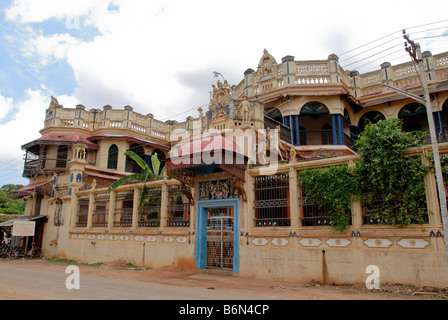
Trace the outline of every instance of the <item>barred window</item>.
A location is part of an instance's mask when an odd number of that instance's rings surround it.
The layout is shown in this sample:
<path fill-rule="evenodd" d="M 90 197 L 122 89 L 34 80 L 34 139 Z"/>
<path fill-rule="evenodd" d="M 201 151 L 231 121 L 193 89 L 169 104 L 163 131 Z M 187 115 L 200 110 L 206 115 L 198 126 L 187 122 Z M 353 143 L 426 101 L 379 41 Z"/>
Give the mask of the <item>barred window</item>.
<path fill-rule="evenodd" d="M 188 199 L 183 195 L 180 186 L 176 186 L 174 187 L 170 187 L 169 192 L 168 220 L 168 227 L 188 227 L 190 224 L 190 203 Z"/>
<path fill-rule="evenodd" d="M 95 209 L 93 210 L 92 225 L 94 227 L 107 227 L 108 225 L 107 219 L 108 215 L 107 205 L 109 201 L 110 195 L 108 194 L 99 194 L 101 195 L 96 195 L 95 200 Z"/>
<path fill-rule="evenodd" d="M 138 223 L 138 227 L 160 227 L 161 201 L 161 188 L 152 188 L 147 190 L 147 196 L 145 200 L 144 206 L 140 210 L 140 217 Z"/>
<path fill-rule="evenodd" d="M 128 192 L 122 192 L 117 194 L 116 198 L 117 204 L 116 202 L 115 214 L 114 227 L 132 227 L 133 205 L 134 191 L 130 191 Z"/>
<path fill-rule="evenodd" d="M 78 209 L 77 216 L 76 227 L 87 227 L 88 212 L 89 206 L 89 200 L 88 196 L 83 198 L 79 198 L 78 203 Z"/>
<path fill-rule="evenodd" d="M 325 209 L 321 206 L 313 199 L 307 195 L 305 186 L 299 186 L 299 204 L 301 216 L 301 220 L 302 226 L 326 226 L 330 225 L 330 220 Z"/>
<path fill-rule="evenodd" d="M 362 195 L 363 211 L 363 224 L 368 225 L 386 225 L 399 224 L 403 223 L 403 219 L 407 219 L 408 223 L 415 224 L 429 223 L 428 209 L 427 208 L 426 197 L 422 197 L 416 200 L 414 208 L 402 207 L 403 199 L 389 199 L 385 202 L 385 196 L 380 194 L 372 194 L 366 193 Z M 400 210 L 402 210 L 403 215 L 400 214 Z"/>
<path fill-rule="evenodd" d="M 282 227 L 286 226 L 290 226 L 289 190 L 289 176 L 286 172 L 285 174 L 280 174 L 269 176 L 261 176 L 255 178 L 255 226 L 260 227 L 269 227 L 278 226 Z"/>

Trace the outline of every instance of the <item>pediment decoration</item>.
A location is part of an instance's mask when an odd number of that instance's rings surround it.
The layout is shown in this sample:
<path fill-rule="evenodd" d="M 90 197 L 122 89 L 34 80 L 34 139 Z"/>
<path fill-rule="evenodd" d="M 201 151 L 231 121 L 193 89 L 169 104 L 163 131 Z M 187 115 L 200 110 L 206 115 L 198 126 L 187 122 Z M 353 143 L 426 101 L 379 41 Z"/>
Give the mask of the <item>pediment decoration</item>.
<path fill-rule="evenodd" d="M 264 53 L 261 59 L 260 60 L 258 67 L 261 72 L 261 81 L 264 78 L 273 76 L 275 67 L 277 66 L 277 63 L 274 57 L 265 49 L 264 48 Z"/>
<path fill-rule="evenodd" d="M 216 86 L 212 84 L 213 90 L 211 93 L 211 97 L 209 107 L 209 111 L 212 113 L 211 120 L 216 120 L 220 118 L 223 118 L 229 115 L 229 104 L 232 97 L 231 93 L 231 89 L 229 85 L 225 79 L 223 84 L 219 79 Z"/>

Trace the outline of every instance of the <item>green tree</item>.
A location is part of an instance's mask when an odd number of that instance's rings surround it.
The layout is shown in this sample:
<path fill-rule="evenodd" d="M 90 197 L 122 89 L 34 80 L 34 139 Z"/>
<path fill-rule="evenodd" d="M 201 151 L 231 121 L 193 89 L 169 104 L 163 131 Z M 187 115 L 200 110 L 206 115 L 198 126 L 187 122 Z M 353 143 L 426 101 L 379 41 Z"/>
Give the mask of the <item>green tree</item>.
<path fill-rule="evenodd" d="M 161 163 L 157 156 L 157 152 L 151 156 L 151 167 L 138 155 L 132 151 L 128 151 L 123 154 L 129 157 L 137 163 L 144 171 L 144 173 L 139 173 L 128 175 L 118 180 L 109 186 L 109 192 L 124 184 L 128 183 L 132 181 L 143 183 L 143 186 L 139 203 L 141 207 L 144 203 L 145 199 L 147 195 L 147 190 L 146 183 L 152 180 L 158 180 L 163 178 L 165 167 L 161 168 Z"/>
<path fill-rule="evenodd" d="M 351 216 L 351 196 L 357 192 L 357 184 L 355 171 L 345 165 L 333 166 L 322 168 L 299 171 L 298 176 L 299 181 L 303 184 L 303 195 L 314 200 L 320 207 L 325 208 L 326 213 L 330 219 L 331 226 L 336 230 L 343 231 L 348 227 Z"/>
<path fill-rule="evenodd" d="M 358 181 L 361 191 L 365 194 L 363 201 L 365 206 L 375 208 L 370 213 L 374 219 L 379 219 L 395 225 L 402 226 L 417 223 L 423 223 L 427 214 L 424 177 L 428 170 L 423 164 L 420 157 L 405 156 L 404 153 L 408 148 L 417 146 L 422 144 L 423 132 L 402 132 L 402 121 L 398 119 L 381 120 L 375 125 L 369 124 L 361 134 L 356 144 L 361 159 L 357 166 Z"/>
<path fill-rule="evenodd" d="M 10 198 L 6 195 L 12 191 L 21 188 L 23 185 L 7 184 L 2 186 L 0 190 L 0 214 L 23 214 L 25 210 L 25 202 L 17 198 Z"/>
<path fill-rule="evenodd" d="M 429 169 L 424 167 L 420 157 L 405 156 L 404 152 L 409 148 L 421 145 L 423 133 L 410 133 L 402 131 L 402 123 L 400 119 L 381 120 L 375 124 L 368 124 L 360 135 L 356 143 L 356 148 L 361 157 L 355 169 L 351 170 L 346 166 L 336 166 L 302 171 L 298 171 L 298 179 L 303 183 L 306 194 L 317 202 L 320 206 L 325 208 L 331 219 L 333 228 L 342 232 L 347 228 L 350 208 L 350 197 L 355 195 L 359 199 L 362 194 L 363 206 L 370 209 L 369 218 L 382 221 L 399 226 L 423 223 L 428 214 L 426 206 L 426 196 L 424 178 Z"/>

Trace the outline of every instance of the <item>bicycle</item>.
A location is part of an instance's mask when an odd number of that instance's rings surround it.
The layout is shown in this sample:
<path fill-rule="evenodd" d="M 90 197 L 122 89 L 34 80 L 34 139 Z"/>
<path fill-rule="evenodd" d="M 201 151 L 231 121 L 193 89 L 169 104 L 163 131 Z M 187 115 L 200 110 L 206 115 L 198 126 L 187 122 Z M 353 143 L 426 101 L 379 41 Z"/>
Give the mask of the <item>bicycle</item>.
<path fill-rule="evenodd" d="M 34 246 L 36 245 L 33 243 L 31 248 L 27 254 L 30 258 L 40 258 L 41 256 L 41 249 Z"/>
<path fill-rule="evenodd" d="M 9 253 L 10 249 L 9 245 L 3 245 L 2 247 L 1 245 L 0 254 L 0 258 L 7 258 L 9 257 Z"/>
<path fill-rule="evenodd" d="M 12 259 L 16 259 L 24 257 L 25 253 L 24 252 L 24 248 L 20 247 L 14 247 L 16 248 L 12 248 L 9 254 L 9 258 Z"/>

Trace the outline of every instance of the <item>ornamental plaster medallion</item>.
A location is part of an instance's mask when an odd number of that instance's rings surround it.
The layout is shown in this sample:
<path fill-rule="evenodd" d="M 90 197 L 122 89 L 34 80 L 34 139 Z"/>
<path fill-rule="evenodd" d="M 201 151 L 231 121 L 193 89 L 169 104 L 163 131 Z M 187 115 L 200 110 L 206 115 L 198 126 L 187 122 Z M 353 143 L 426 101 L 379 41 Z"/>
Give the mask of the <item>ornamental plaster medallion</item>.
<path fill-rule="evenodd" d="M 188 240 L 188 238 L 186 237 L 177 237 L 176 240 L 178 243 L 186 243 Z"/>
<path fill-rule="evenodd" d="M 144 237 L 140 235 L 136 236 L 134 236 L 134 240 L 140 242 L 144 240 Z"/>
<path fill-rule="evenodd" d="M 71 239 L 77 239 L 78 238 L 78 234 L 71 234 Z"/>
<path fill-rule="evenodd" d="M 299 242 L 302 246 L 307 247 L 317 247 L 321 245 L 322 243 L 323 242 L 319 239 L 311 238 L 304 238 L 299 241 Z"/>
<path fill-rule="evenodd" d="M 257 246 L 263 246 L 267 244 L 268 242 L 269 241 L 264 238 L 256 238 L 252 240 L 252 243 Z"/>
<path fill-rule="evenodd" d="M 155 236 L 147 236 L 146 239 L 148 242 L 155 242 L 157 239 L 157 237 Z"/>
<path fill-rule="evenodd" d="M 364 244 L 369 247 L 372 248 L 389 248 L 393 243 L 393 242 L 387 239 L 379 239 L 371 238 L 373 239 L 368 239 L 364 241 Z"/>
<path fill-rule="evenodd" d="M 84 239 L 85 235 L 83 234 L 79 234 L 78 237 L 78 239 Z"/>
<path fill-rule="evenodd" d="M 166 242 L 170 243 L 174 241 L 173 237 L 169 236 L 166 237 L 165 238 L 164 236 L 163 241 Z"/>
<path fill-rule="evenodd" d="M 403 248 L 420 249 L 422 249 L 428 246 L 429 244 L 429 242 L 423 239 L 402 239 L 396 243 Z"/>
<path fill-rule="evenodd" d="M 104 240 L 105 238 L 105 236 L 103 235 L 98 235 L 97 238 L 99 240 Z"/>
<path fill-rule="evenodd" d="M 88 236 L 89 241 L 90 240 L 94 240 L 96 237 L 96 235 L 91 234 L 89 235 Z"/>
<path fill-rule="evenodd" d="M 331 247 L 346 247 L 350 245 L 351 243 L 352 242 L 347 239 L 333 238 L 332 239 L 328 239 L 326 242 L 327 245 Z"/>
<path fill-rule="evenodd" d="M 289 241 L 287 239 L 281 238 L 276 238 L 272 240 L 271 243 L 276 246 L 283 246 L 287 245 Z"/>
<path fill-rule="evenodd" d="M 118 240 L 119 236 L 118 238 L 118 235 L 110 235 L 109 238 L 111 240 L 115 240 L 113 241 Z"/>

